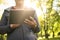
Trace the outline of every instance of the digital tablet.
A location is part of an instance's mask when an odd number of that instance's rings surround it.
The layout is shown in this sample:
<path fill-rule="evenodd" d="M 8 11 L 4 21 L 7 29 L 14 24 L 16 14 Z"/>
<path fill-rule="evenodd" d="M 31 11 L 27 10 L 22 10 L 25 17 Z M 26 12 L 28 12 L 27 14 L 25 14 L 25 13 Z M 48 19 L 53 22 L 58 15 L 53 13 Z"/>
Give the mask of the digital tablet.
<path fill-rule="evenodd" d="M 31 17 L 29 16 L 34 17 L 35 11 L 33 10 L 10 10 L 9 23 L 10 24 L 22 24 L 23 23 L 25 19 L 29 19 Z"/>

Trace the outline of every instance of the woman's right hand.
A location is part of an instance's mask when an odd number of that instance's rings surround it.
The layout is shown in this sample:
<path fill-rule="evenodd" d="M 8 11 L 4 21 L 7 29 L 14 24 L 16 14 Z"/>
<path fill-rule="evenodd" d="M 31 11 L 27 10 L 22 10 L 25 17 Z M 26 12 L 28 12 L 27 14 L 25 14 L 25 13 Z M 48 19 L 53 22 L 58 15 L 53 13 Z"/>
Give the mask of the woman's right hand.
<path fill-rule="evenodd" d="M 20 24 L 10 24 L 10 26 L 13 30 L 14 29 L 20 26 Z"/>

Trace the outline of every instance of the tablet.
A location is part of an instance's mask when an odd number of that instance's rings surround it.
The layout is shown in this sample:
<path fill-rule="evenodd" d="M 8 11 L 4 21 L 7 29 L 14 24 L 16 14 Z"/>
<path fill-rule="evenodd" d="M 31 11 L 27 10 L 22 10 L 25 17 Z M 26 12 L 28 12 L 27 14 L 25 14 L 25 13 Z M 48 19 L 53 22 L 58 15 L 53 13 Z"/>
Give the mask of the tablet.
<path fill-rule="evenodd" d="M 10 24 L 22 24 L 23 23 L 25 19 L 29 19 L 31 17 L 29 16 L 34 17 L 35 11 L 33 10 L 10 10 L 9 23 Z"/>

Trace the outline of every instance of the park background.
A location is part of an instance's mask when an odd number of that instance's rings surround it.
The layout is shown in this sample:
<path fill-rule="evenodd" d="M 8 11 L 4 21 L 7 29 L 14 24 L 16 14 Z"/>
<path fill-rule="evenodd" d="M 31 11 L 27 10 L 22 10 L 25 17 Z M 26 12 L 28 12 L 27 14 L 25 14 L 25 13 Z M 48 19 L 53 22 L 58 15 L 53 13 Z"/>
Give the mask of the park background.
<path fill-rule="evenodd" d="M 25 6 L 34 8 L 36 11 L 37 17 L 38 15 L 38 19 L 40 26 L 40 32 L 38 33 L 36 33 L 38 38 L 36 39 L 41 40 L 60 40 L 60 0 L 25 0 Z M 5 9 L 14 5 L 15 5 L 15 4 L 14 0 L 0 0 L 0 20 L 4 11 L 4 9 Z M 0 39 L 2 40 L 6 40 L 7 35 L 6 37 L 7 34 L 0 34 Z"/>

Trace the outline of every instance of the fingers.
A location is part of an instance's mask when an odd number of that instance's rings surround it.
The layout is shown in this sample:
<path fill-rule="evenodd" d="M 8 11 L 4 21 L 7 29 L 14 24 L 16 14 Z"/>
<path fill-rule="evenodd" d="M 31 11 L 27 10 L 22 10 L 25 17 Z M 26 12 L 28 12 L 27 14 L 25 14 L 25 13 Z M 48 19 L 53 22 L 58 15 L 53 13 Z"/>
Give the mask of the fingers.
<path fill-rule="evenodd" d="M 30 17 L 31 20 L 28 19 L 25 19 L 25 21 L 24 21 L 26 24 L 30 25 L 31 27 L 33 27 L 33 28 L 36 27 L 37 24 L 36 21 L 32 17 Z M 32 20 L 32 21 L 31 21 Z"/>
<path fill-rule="evenodd" d="M 10 27 L 14 29 L 15 28 L 16 28 L 20 26 L 20 24 L 10 24 Z"/>
<path fill-rule="evenodd" d="M 26 23 L 30 23 L 31 21 L 27 19 L 26 18 L 24 22 Z"/>
<path fill-rule="evenodd" d="M 30 16 L 30 21 L 29 19 L 25 19 L 25 21 L 23 22 L 30 24 L 35 22 L 34 18 Z"/>
<path fill-rule="evenodd" d="M 34 20 L 34 18 L 30 16 L 30 18 L 33 22 Z"/>

